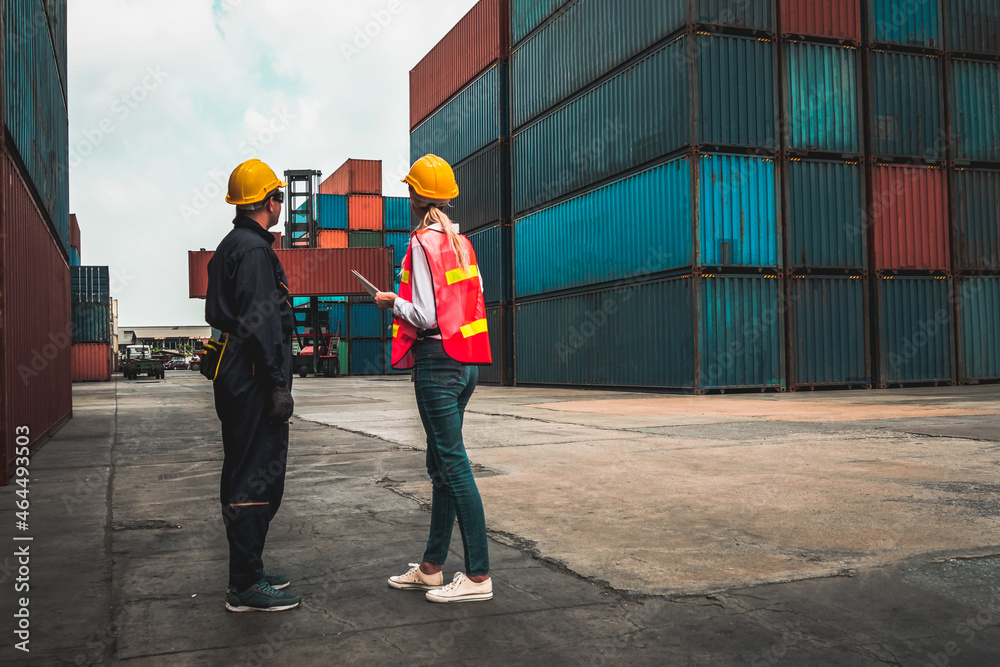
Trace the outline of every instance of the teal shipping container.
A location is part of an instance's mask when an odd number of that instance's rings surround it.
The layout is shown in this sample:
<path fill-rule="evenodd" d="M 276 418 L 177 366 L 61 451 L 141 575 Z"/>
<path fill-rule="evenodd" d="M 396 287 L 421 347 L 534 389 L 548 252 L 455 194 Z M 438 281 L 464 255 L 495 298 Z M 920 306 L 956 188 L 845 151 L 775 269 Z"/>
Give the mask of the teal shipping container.
<path fill-rule="evenodd" d="M 490 144 L 498 142 L 509 135 L 508 122 L 507 64 L 501 60 L 468 85 L 412 131 L 410 139 L 410 163 L 429 153 L 437 155 L 453 165 L 458 163 Z"/>
<path fill-rule="evenodd" d="M 510 44 L 513 45 L 519 42 L 551 16 L 564 5 L 568 4 L 573 0 L 511 0 L 510 4 L 511 22 L 511 33 Z"/>
<path fill-rule="evenodd" d="M 454 171 L 460 194 L 452 202 L 447 214 L 459 225 L 462 232 L 466 233 L 502 220 L 509 220 L 510 156 L 509 146 L 503 144 L 493 145 L 455 167 Z"/>
<path fill-rule="evenodd" d="M 943 49 L 943 33 L 941 15 L 940 0 L 869 0 L 868 39 L 870 43 Z M 943 0 L 947 4 L 955 0 Z"/>
<path fill-rule="evenodd" d="M 70 231 L 69 212 L 69 170 L 96 150 L 99 141 L 84 136 L 71 148 L 69 142 L 65 71 L 66 37 L 66 3 L 50 3 L 48 8 L 51 18 L 47 17 L 45 3 L 26 0 L 3 2 L 3 93 L 5 126 L 16 151 L 39 198 L 38 204 L 55 231 L 64 253 L 68 256 Z M 56 54 L 63 58 L 61 64 L 56 61 Z"/>
<path fill-rule="evenodd" d="M 564 106 L 524 127 L 512 139 L 513 208 L 516 215 L 623 173 L 692 144 L 773 149 L 776 144 L 777 128 L 774 44 L 756 39 L 730 36 L 694 35 L 677 39 Z"/>
<path fill-rule="evenodd" d="M 943 0 L 945 9 L 947 36 L 947 47 L 948 51 L 975 54 L 1000 55 L 1000 3 L 995 0 Z"/>
<path fill-rule="evenodd" d="M 1000 171 L 958 169 L 953 172 L 951 185 L 954 214 L 952 220 L 956 251 L 956 269 L 962 271 L 1000 270 Z"/>
<path fill-rule="evenodd" d="M 493 363 L 488 366 L 479 366 L 479 382 L 484 383 L 498 384 L 508 386 L 513 384 L 513 309 L 509 306 L 495 306 L 486 308 L 486 317 Z"/>
<path fill-rule="evenodd" d="M 514 259 L 515 293 L 518 298 L 700 266 L 721 267 L 781 267 L 774 163 L 768 158 L 711 154 L 692 161 L 686 155 L 514 221 Z"/>
<path fill-rule="evenodd" d="M 386 232 L 385 239 L 385 243 L 387 247 L 392 246 L 394 249 L 394 266 L 397 267 L 401 266 L 409 245 L 410 237 L 410 232 Z"/>
<path fill-rule="evenodd" d="M 946 154 L 944 118 L 944 100 L 941 69 L 942 61 L 937 57 L 875 51 L 870 54 L 871 72 L 869 79 L 870 84 L 872 148 L 873 154 L 879 157 L 899 157 L 922 158 L 935 161 L 945 160 Z"/>
<path fill-rule="evenodd" d="M 383 213 L 384 217 L 383 226 L 385 230 L 396 231 L 410 231 L 413 225 L 411 217 L 410 202 L 409 197 L 384 197 Z"/>
<path fill-rule="evenodd" d="M 785 218 L 787 245 L 787 267 L 792 268 L 821 268 L 825 269 L 846 268 L 862 270 L 867 268 L 866 211 L 863 187 L 863 168 L 858 162 L 790 160 L 785 164 L 783 190 L 787 208 Z"/>
<path fill-rule="evenodd" d="M 105 304 L 110 301 L 110 272 L 108 266 L 73 266 L 70 270 L 70 279 L 71 299 L 72 303 L 100 303 Z"/>
<path fill-rule="evenodd" d="M 351 376 L 366 375 L 380 375 L 385 374 L 385 343 L 380 340 L 349 340 L 350 372 Z"/>
<path fill-rule="evenodd" d="M 722 276 L 697 278 L 681 277 L 518 303 L 515 308 L 515 375 L 517 383 L 681 388 L 700 392 L 739 388 L 781 388 L 785 386 L 783 310 L 778 278 L 759 276 Z"/>
<path fill-rule="evenodd" d="M 81 259 L 80 252 L 78 249 L 71 247 L 70 250 L 70 266 L 81 266 Z"/>
<path fill-rule="evenodd" d="M 980 161 L 1000 161 L 1000 64 L 987 62 L 952 60 L 950 64 L 951 69 L 953 140 L 953 158 Z"/>
<path fill-rule="evenodd" d="M 337 230 L 348 230 L 348 210 L 347 197 L 343 195 L 316 194 L 317 224 L 320 229 Z"/>
<path fill-rule="evenodd" d="M 852 47 L 834 46 L 794 42 L 784 45 L 786 74 L 785 103 L 787 146 L 791 149 L 857 154 L 861 152 L 861 135 L 858 51 Z"/>
<path fill-rule="evenodd" d="M 479 274 L 483 282 L 484 299 L 487 304 L 512 301 L 511 251 L 512 231 L 510 225 L 495 225 L 467 235 L 473 247 L 477 260 Z"/>
<path fill-rule="evenodd" d="M 321 301 L 318 305 L 323 321 L 327 324 L 329 333 L 338 334 L 342 336 L 346 336 L 348 332 L 348 306 L 346 302 L 337 302 Z"/>
<path fill-rule="evenodd" d="M 814 277 L 794 276 L 789 281 L 790 332 L 789 361 L 792 389 L 809 387 L 838 385 L 865 388 L 871 385 L 870 331 L 868 322 L 867 285 L 863 277 Z"/>
<path fill-rule="evenodd" d="M 958 278 L 959 338 L 960 380 L 964 382 L 974 382 L 1000 379 L 1000 277 L 993 276 Z"/>
<path fill-rule="evenodd" d="M 384 311 L 373 303 L 349 303 L 349 330 L 351 339 L 360 338 L 382 338 L 385 333 L 385 322 Z"/>
<path fill-rule="evenodd" d="M 73 343 L 107 343 L 111 340 L 110 326 L 111 316 L 109 303 L 73 303 L 71 307 L 71 337 Z"/>
<path fill-rule="evenodd" d="M 953 349 L 950 294 L 950 280 L 940 277 L 885 277 L 875 279 L 878 318 L 877 343 L 880 386 L 913 383 L 950 382 L 954 380 Z"/>

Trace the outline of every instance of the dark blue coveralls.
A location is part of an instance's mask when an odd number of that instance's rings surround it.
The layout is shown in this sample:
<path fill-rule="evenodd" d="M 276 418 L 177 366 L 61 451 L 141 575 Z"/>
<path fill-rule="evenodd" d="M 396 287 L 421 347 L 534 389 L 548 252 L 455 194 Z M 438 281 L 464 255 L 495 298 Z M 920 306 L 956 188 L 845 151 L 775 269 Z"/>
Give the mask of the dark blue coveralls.
<path fill-rule="evenodd" d="M 267 417 L 272 408 L 271 391 L 277 385 L 292 386 L 290 337 L 295 325 L 284 270 L 271 246 L 275 238 L 255 221 L 238 214 L 233 229 L 219 245 L 208 266 L 206 322 L 228 335 L 214 384 L 216 410 L 222 426 L 224 453 L 220 496 L 230 552 L 230 587 L 236 591 L 244 591 L 263 577 L 262 553 L 269 524 L 279 508 L 283 493 L 289 434 L 288 424 L 272 424 Z"/>

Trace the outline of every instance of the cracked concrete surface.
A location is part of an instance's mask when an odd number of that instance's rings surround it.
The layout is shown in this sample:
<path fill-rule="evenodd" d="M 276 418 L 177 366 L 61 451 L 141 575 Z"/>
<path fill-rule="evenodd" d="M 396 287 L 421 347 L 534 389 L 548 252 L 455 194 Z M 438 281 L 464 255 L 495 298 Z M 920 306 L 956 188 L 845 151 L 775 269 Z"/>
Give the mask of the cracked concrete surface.
<path fill-rule="evenodd" d="M 779 417 L 810 413 L 819 394 L 725 396 L 725 401 L 747 401 L 712 414 L 710 397 L 695 415 L 614 407 L 631 400 L 662 404 L 669 396 L 623 392 L 481 387 L 474 397 L 465 434 L 488 511 L 496 598 L 487 604 L 440 606 L 386 586 L 385 579 L 418 558 L 426 536 L 428 485 L 423 467 L 423 436 L 406 379 L 298 380 L 286 497 L 269 535 L 266 563 L 290 575 L 305 604 L 283 614 L 227 614 L 223 609 L 227 553 L 216 499 L 221 446 L 208 382 L 179 370 L 162 382 L 75 385 L 75 417 L 32 461 L 32 654 L 15 653 L 9 630 L 0 644 L 2 664 L 303 665 L 353 664 L 990 665 L 1000 664 L 1000 538 L 996 505 L 1000 440 L 996 427 L 998 386 L 880 392 L 823 392 L 821 403 L 868 404 L 876 419 L 861 421 L 789 421 Z M 0 489 L 0 515 L 11 532 L 14 488 Z M 457 530 L 447 574 L 462 567 Z M 0 580 L 12 587 L 10 559 L 0 554 Z M 0 601 L 0 617 L 12 619 L 14 602 L 6 592 Z"/>

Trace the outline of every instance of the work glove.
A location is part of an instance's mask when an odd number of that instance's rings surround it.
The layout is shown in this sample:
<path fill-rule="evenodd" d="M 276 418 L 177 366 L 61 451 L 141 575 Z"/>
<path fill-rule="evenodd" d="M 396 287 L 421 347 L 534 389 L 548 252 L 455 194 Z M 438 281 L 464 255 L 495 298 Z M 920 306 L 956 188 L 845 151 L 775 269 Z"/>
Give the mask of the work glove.
<path fill-rule="evenodd" d="M 272 407 L 268 417 L 270 422 L 274 424 L 281 424 L 287 422 L 293 413 L 294 406 L 294 402 L 289 389 L 284 386 L 277 386 L 272 389 L 271 398 Z"/>

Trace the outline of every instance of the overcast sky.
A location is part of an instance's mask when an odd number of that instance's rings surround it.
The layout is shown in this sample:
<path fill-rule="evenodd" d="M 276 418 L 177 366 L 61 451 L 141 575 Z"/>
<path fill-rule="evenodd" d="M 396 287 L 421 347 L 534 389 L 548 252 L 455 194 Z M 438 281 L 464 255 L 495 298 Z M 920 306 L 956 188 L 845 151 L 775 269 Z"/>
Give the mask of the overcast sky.
<path fill-rule="evenodd" d="M 385 195 L 405 197 L 406 189 L 398 181 L 408 167 L 408 72 L 474 4 L 475 0 L 178 0 L 73 0 L 69 4 L 70 211 L 79 215 L 82 264 L 111 266 L 112 296 L 118 299 L 120 326 L 204 324 L 204 301 L 188 299 L 187 250 L 213 249 L 230 228 L 234 209 L 223 201 L 228 177 L 235 164 L 259 156 L 281 176 L 286 169 L 319 169 L 327 177 L 348 158 L 382 159 Z"/>

